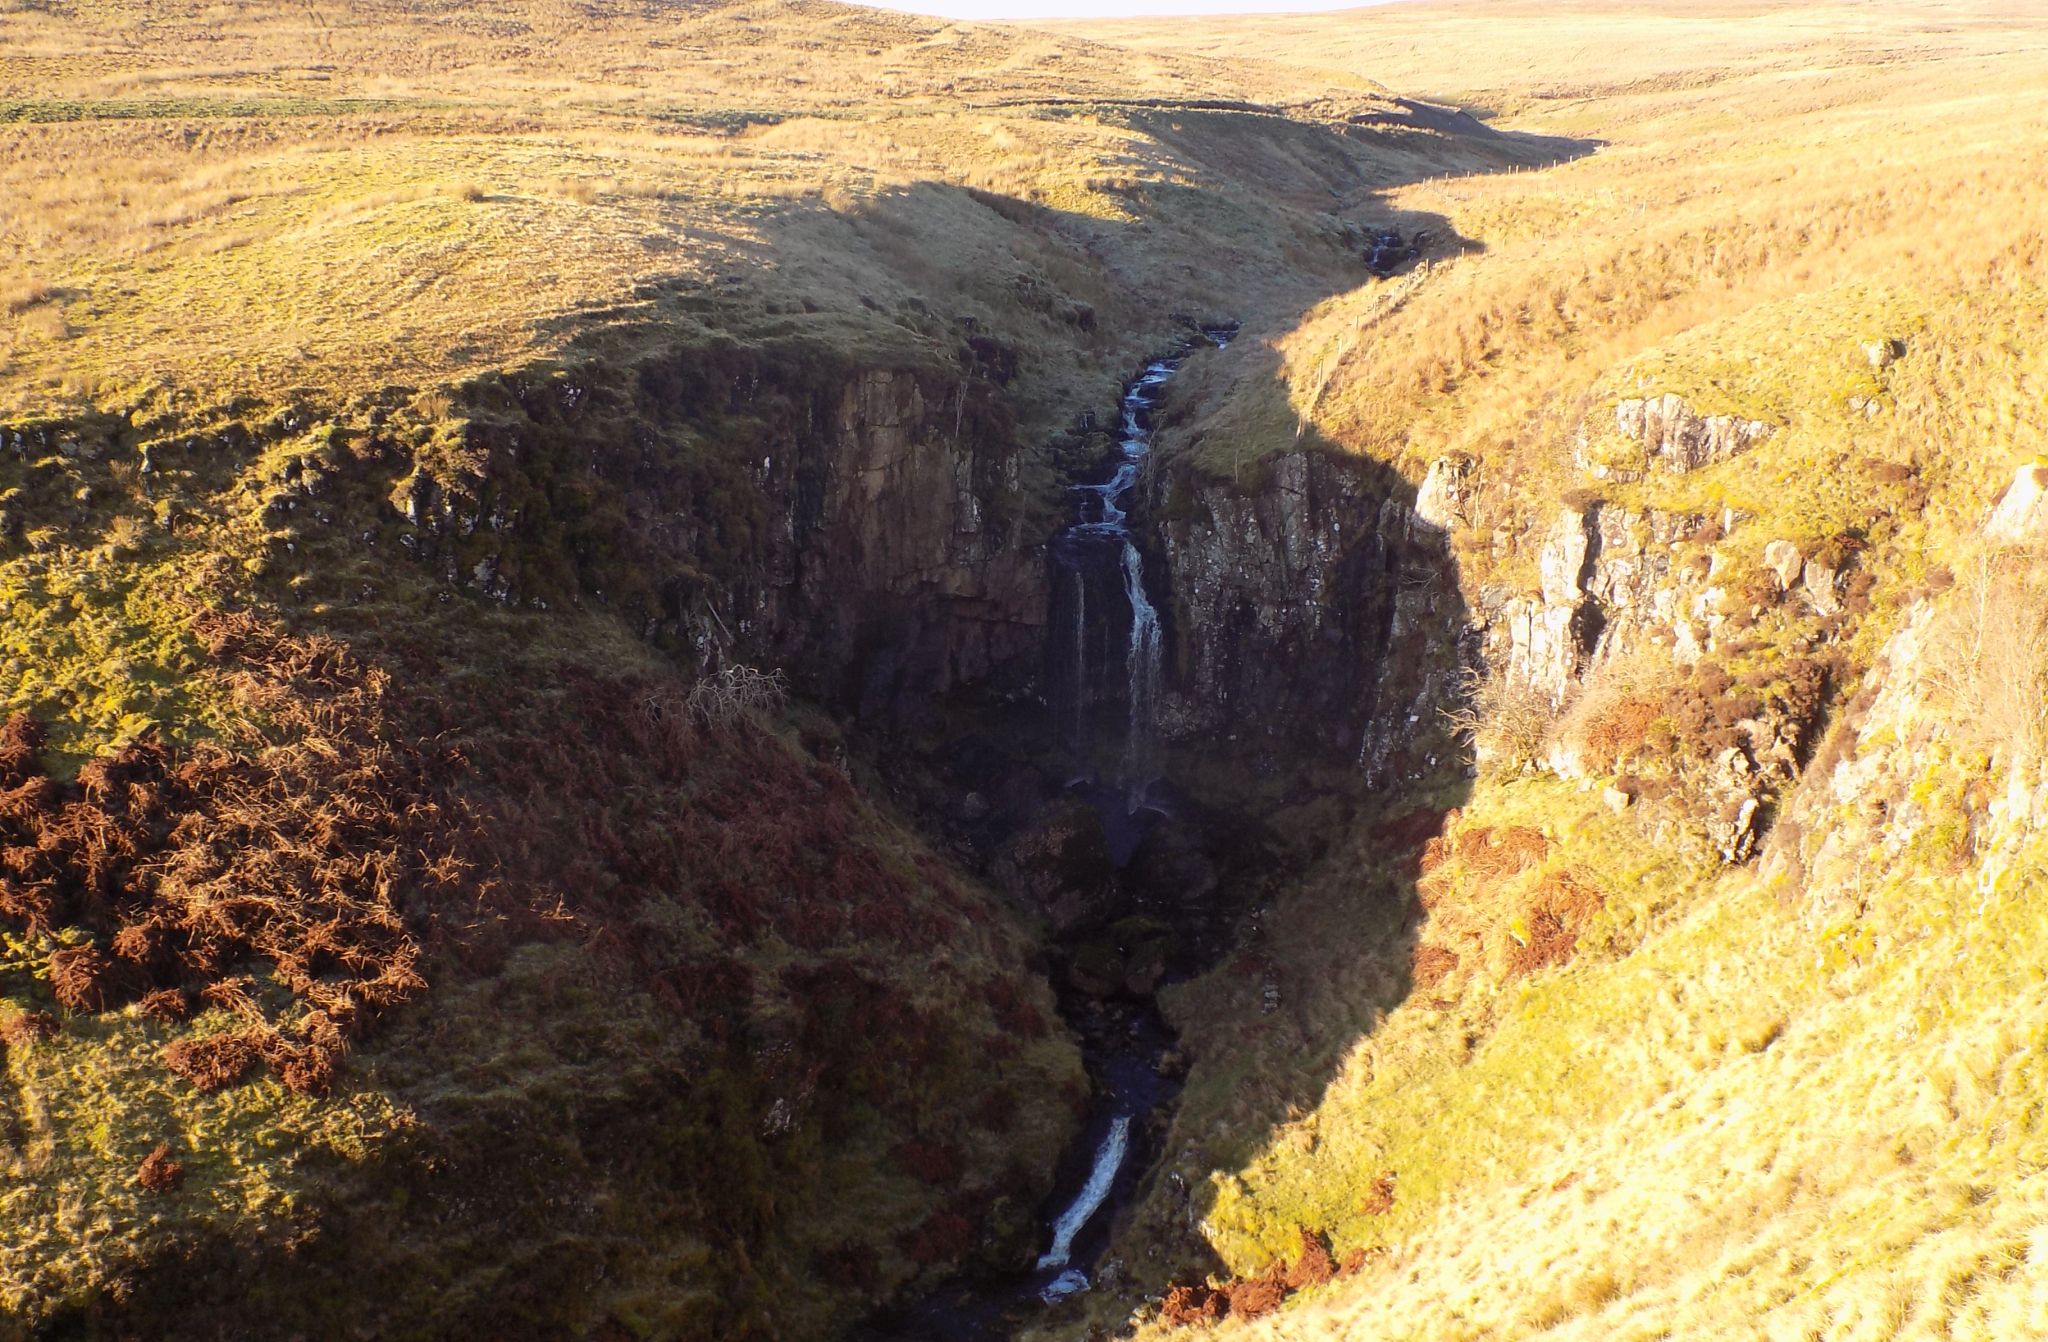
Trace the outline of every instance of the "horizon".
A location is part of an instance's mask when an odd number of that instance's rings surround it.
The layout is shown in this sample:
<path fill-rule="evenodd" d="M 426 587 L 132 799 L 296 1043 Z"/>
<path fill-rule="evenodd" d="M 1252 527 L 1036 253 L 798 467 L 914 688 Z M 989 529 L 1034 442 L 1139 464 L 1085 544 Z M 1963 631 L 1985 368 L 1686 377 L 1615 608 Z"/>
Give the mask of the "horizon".
<path fill-rule="evenodd" d="M 1406 0 L 1107 0 L 1107 4 L 1091 0 L 924 0 L 850 0 L 863 7 L 959 21 L 986 22 L 1025 22 L 1039 20 L 1188 17 L 1220 18 L 1255 14 L 1320 14 L 1402 3 Z"/>

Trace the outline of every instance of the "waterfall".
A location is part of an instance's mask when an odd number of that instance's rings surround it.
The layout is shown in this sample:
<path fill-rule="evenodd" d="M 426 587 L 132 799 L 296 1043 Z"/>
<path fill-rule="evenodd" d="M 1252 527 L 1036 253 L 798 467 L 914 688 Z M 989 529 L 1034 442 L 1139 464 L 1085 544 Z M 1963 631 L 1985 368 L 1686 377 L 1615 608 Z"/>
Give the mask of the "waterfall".
<path fill-rule="evenodd" d="M 1088 695 L 1087 660 L 1086 578 L 1080 567 L 1073 569 L 1074 587 L 1074 717 L 1072 739 L 1077 745 L 1084 739 L 1086 730 Z"/>
<path fill-rule="evenodd" d="M 1134 772 L 1143 762 L 1143 755 L 1153 724 L 1162 660 L 1162 643 L 1159 617 L 1145 590 L 1142 557 L 1132 541 L 1126 539 L 1123 552 L 1125 590 L 1132 616 L 1127 662 L 1128 690 L 1127 764 Z"/>
<path fill-rule="evenodd" d="M 1113 1120 L 1097 1154 L 1086 1183 L 1055 1223 L 1053 1244 L 1036 1264 L 1040 1272 L 1068 1268 L 1075 1239 L 1108 1198 L 1127 1153 L 1131 1116 L 1119 1115 Z M 1040 1293 L 1050 1302 L 1087 1286 L 1086 1275 L 1070 1270 L 1063 1272 Z"/>
<path fill-rule="evenodd" d="M 1112 666 L 1090 667 L 1087 593 L 1092 575 L 1099 584 L 1098 592 L 1114 592 L 1120 584 L 1131 622 L 1123 658 L 1125 717 L 1124 767 L 1136 783 L 1153 728 L 1162 675 L 1163 645 L 1161 618 L 1146 589 L 1143 555 L 1131 534 L 1127 501 L 1138 484 L 1152 443 L 1146 417 L 1188 351 L 1150 363 L 1121 395 L 1117 455 L 1106 480 L 1071 486 L 1078 497 L 1076 521 L 1056 536 L 1052 550 L 1056 566 L 1072 574 L 1074 651 L 1071 659 L 1054 663 L 1053 674 L 1061 679 L 1072 676 L 1071 692 L 1054 699 L 1070 698 L 1074 706 L 1075 745 L 1084 746 L 1095 675 L 1113 672 Z M 1226 337 L 1206 332 L 1211 342 L 1220 345 Z M 1098 604 L 1097 619 L 1105 615 Z"/>

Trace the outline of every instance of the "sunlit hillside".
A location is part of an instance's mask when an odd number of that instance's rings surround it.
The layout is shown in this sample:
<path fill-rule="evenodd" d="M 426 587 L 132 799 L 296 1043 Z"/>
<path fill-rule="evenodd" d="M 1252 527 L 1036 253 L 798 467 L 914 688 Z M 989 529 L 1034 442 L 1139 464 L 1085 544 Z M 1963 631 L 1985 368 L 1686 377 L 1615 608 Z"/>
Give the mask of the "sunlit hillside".
<path fill-rule="evenodd" d="M 0 15 L 0 186 L 9 202 L 0 258 L 9 313 L 4 379 L 7 405 L 194 406 L 283 385 L 352 393 L 455 376 L 655 323 L 672 332 L 807 335 L 899 346 L 947 341 L 954 314 L 904 311 L 930 289 L 959 291 L 961 313 L 1000 318 L 1041 257 L 995 267 L 1009 225 L 962 194 L 919 191 L 921 183 L 971 188 L 1062 215 L 1082 242 L 1129 229 L 1150 191 L 1189 187 L 1227 194 L 1250 184 L 1205 171 L 1205 150 L 1147 122 L 1149 103 L 1263 110 L 1314 105 L 1322 117 L 1389 107 L 1376 85 L 1336 75 L 1314 79 L 1209 58 L 1134 56 L 1093 43 L 778 0 L 772 4 L 616 6 L 378 4 L 284 9 L 252 3 L 187 11 L 152 5 L 20 6 Z M 1114 240 L 1124 289 L 1102 294 L 1105 338 L 1129 341 L 1134 295 L 1193 289 L 1186 255 L 1169 243 Z M 1252 126 L 1247 135 L 1271 161 L 1259 188 L 1322 210 L 1359 183 L 1316 158 L 1329 150 Z M 1304 285 L 1241 220 L 1211 219 L 1212 246 L 1266 256 L 1258 301 L 1292 301 Z M 1439 167 L 1440 145 L 1380 155 L 1379 181 Z"/>
<path fill-rule="evenodd" d="M 1644 530 L 1686 517 L 1660 566 L 1697 566 L 1712 638 L 1704 662 L 1654 632 L 1575 672 L 1561 704 L 1479 686 L 1474 728 L 1493 759 L 1419 859 L 1370 828 L 1278 907 L 1269 937 L 1298 1015 L 1247 1025 L 1246 984 L 1219 973 L 1173 1000 L 1192 1037 L 1216 1038 L 1177 1121 L 1187 1208 L 1162 1192 L 1130 1241 L 1252 1277 L 1317 1236 L 1356 1276 L 1303 1287 L 1247 1334 L 1291 1338 L 2023 1337 L 2048 1329 L 2041 1161 L 2043 846 L 2024 822 L 2042 762 L 2025 723 L 1989 728 L 1936 661 L 1955 574 L 2030 570 L 2040 554 L 1983 535 L 1994 502 L 2048 446 L 2048 163 L 2048 27 L 2012 5 L 1643 6 L 1452 4 L 1195 26 L 1104 22 L 1077 31 L 1158 51 L 1229 51 L 1380 80 L 1483 111 L 1500 127 L 1599 137 L 1596 155 L 1532 173 L 1426 182 L 1391 194 L 1393 211 L 1445 220 L 1469 247 L 1430 270 L 1339 295 L 1207 368 L 1175 425 L 1182 465 L 1202 477 L 1253 478 L 1264 460 L 1303 445 L 1383 459 L 1412 479 L 1463 480 L 1450 539 L 1465 603 L 1484 612 L 1543 585 L 1560 507 Z M 1760 861 L 1731 868 L 1686 821 L 1683 700 L 1698 693 L 1764 717 L 1824 662 L 1828 745 L 1771 806 L 1779 829 Z M 1738 459 L 1687 472 L 1613 470 L 1643 449 L 1615 427 L 1618 403 L 1665 396 L 1771 434 Z M 1771 543 L 1803 555 L 1852 553 L 1860 594 L 1839 608 L 1772 585 Z M 1977 586 L 2019 647 L 2038 646 L 2039 590 Z M 1168 1302 L 1169 1318 L 1202 1315 L 1201 1292 Z M 2038 706 L 2044 663 L 2015 674 Z M 1977 643 L 1954 664 L 1991 676 Z"/>

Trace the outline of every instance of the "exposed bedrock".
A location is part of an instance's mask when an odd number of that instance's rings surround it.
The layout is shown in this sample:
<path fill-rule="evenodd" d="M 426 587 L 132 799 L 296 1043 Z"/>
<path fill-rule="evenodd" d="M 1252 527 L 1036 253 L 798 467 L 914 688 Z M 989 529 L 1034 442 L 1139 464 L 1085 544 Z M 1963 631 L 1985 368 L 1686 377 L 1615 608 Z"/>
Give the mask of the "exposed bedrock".
<path fill-rule="evenodd" d="M 1012 695 L 1029 690 L 1038 670 L 1046 603 L 1041 527 L 1022 521 L 1042 483 L 1027 480 L 1010 410 L 992 381 L 948 368 L 855 366 L 811 349 L 708 348 L 663 355 L 622 374 L 507 375 L 467 387 L 456 440 L 424 446 L 390 497 L 406 526 L 399 542 L 451 582 L 510 604 L 586 603 L 619 609 L 644 635 L 710 666 L 733 658 L 784 665 L 807 692 L 866 717 L 893 717 L 909 702 L 978 682 Z"/>
<path fill-rule="evenodd" d="M 1415 488 L 1383 465 L 1318 451 L 1299 451 L 1273 458 L 1257 481 L 1240 484 L 1177 471 L 1158 492 L 1158 537 L 1170 591 L 1167 684 L 1160 704 L 1160 734 L 1168 744 L 1233 752 L 1253 762 L 1356 762 L 1375 783 L 1426 770 L 1449 757 L 1438 709 L 1453 700 L 1458 646 L 1466 621 L 1442 527 L 1417 513 Z"/>

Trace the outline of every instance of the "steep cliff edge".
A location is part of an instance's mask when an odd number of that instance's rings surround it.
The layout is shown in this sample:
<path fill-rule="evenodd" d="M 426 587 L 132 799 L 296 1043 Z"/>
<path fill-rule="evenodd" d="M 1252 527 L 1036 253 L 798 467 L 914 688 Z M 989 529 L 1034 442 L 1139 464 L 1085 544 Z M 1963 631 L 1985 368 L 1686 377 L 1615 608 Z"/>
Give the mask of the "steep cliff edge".
<path fill-rule="evenodd" d="M 1315 807 L 1311 866 L 1258 903 L 1215 970 L 1161 994 L 1191 1064 L 1157 1177 L 1111 1253 L 1137 1285 L 1097 1314 L 1151 1336 L 1470 1338 L 1789 1335 L 2005 1337 L 2039 1328 L 2041 992 L 2039 705 L 2048 701 L 2034 524 L 2042 443 L 2042 195 L 2001 166 L 2030 143 L 2008 104 L 1982 110 L 1985 156 L 1959 171 L 1949 131 L 1914 127 L 1875 146 L 1856 132 L 1866 114 L 1932 96 L 1941 78 L 1895 72 L 1818 103 L 1746 82 L 1744 132 L 1730 131 L 1720 95 L 1647 88 L 1609 95 L 1616 141 L 1597 158 L 1527 179 L 1427 185 L 1397 195 L 1475 244 L 1418 274 L 1331 299 L 1294 326 L 1250 330 L 1186 388 L 1150 499 L 1183 620 L 1197 755 L 1271 737 L 1260 778 L 1295 780 L 1312 756 L 1365 741 L 1378 668 L 1347 620 L 1396 631 L 1386 606 L 1433 566 L 1388 544 L 1405 530 L 1435 536 L 1440 595 L 1416 606 L 1437 688 L 1414 724 L 1439 768 Z M 1248 672 L 1200 651 L 1243 630 L 1262 657 Z M 1355 687 L 1327 700 L 1280 682 L 1298 664 Z M 1585 127 L 1588 107 L 1530 95 L 1544 125 Z M 1999 66 L 1999 86 L 2030 100 L 2037 56 Z M 1381 636 L 1398 688 L 1414 646 Z M 1254 727 L 1263 698 L 1288 706 Z"/>

